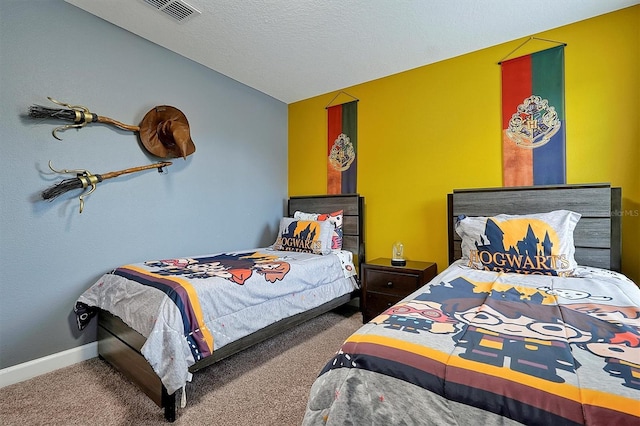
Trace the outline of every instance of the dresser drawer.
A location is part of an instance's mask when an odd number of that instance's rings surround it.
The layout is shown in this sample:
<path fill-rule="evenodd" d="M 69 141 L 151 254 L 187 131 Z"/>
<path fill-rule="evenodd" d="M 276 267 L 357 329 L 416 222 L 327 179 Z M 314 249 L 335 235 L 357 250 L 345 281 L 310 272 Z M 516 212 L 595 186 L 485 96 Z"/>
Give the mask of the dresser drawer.
<path fill-rule="evenodd" d="M 373 270 L 366 270 L 366 282 L 367 292 L 376 292 L 403 297 L 414 291 L 419 287 L 418 274 L 413 274 Z"/>
<path fill-rule="evenodd" d="M 362 284 L 361 309 L 363 313 L 363 322 L 367 322 L 416 290 L 436 276 L 437 272 L 437 265 L 433 262 L 407 261 L 403 267 L 393 266 L 390 258 L 377 258 L 362 265 Z"/>
<path fill-rule="evenodd" d="M 367 300 L 363 315 L 364 323 L 369 321 L 389 308 L 402 299 L 403 297 L 384 294 L 372 292 L 368 292 L 366 295 Z"/>

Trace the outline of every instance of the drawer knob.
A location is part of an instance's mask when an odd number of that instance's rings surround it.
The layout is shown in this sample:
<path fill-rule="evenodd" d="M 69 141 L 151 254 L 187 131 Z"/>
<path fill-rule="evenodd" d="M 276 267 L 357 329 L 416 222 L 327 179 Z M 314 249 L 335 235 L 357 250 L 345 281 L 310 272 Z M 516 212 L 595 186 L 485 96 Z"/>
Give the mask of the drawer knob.
<path fill-rule="evenodd" d="M 393 282 L 389 281 L 389 283 L 388 281 L 386 285 L 388 288 L 392 288 L 393 286 Z"/>

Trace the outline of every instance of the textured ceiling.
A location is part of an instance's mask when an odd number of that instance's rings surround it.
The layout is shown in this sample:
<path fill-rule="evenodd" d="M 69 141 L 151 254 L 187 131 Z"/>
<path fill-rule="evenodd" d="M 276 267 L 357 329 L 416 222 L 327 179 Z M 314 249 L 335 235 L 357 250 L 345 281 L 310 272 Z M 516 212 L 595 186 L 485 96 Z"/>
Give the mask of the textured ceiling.
<path fill-rule="evenodd" d="M 429 64 L 634 5 L 639 4 L 639 0 L 333 0 L 147 0 L 152 3 L 182 1 L 201 12 L 179 22 L 141 0 L 64 0 L 69 3 L 144 38 L 286 103 L 290 103 Z"/>

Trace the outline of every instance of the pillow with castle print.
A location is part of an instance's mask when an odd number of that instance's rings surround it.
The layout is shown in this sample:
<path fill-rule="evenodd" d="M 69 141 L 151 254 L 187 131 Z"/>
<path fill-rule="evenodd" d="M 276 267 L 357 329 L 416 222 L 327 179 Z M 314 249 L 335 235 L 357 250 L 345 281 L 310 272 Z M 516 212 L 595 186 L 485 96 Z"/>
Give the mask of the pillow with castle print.
<path fill-rule="evenodd" d="M 566 210 L 558 210 L 553 212 L 524 215 L 509 215 L 503 214 L 491 217 L 459 217 L 455 226 L 456 231 L 461 238 L 462 257 L 466 266 L 477 269 L 511 273 L 571 276 L 577 264 L 574 258 L 575 250 L 573 232 L 581 216 L 579 213 Z"/>
<path fill-rule="evenodd" d="M 334 228 L 333 230 L 331 248 L 335 250 L 342 250 L 343 228 L 343 209 L 335 212 L 323 214 L 324 213 L 308 213 L 300 211 L 296 211 L 294 214 L 295 219 L 309 220 L 324 221 L 328 221 L 333 224 Z"/>
<path fill-rule="evenodd" d="M 280 224 L 278 235 L 276 240 L 272 248 L 276 250 L 285 251 L 289 251 L 304 252 L 323 255 L 331 253 L 331 243 L 333 226 L 330 222 L 326 221 L 298 220 L 294 218 L 282 218 Z"/>

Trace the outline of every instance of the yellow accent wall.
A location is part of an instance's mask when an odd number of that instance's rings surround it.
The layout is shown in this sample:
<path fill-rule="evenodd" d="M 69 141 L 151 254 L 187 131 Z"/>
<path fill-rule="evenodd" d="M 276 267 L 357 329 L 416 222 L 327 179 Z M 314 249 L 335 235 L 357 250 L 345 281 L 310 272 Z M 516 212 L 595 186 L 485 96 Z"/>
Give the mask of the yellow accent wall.
<path fill-rule="evenodd" d="M 458 57 L 343 89 L 348 94 L 358 98 L 358 192 L 365 197 L 365 231 L 367 258 L 390 257 L 393 242 L 400 239 L 405 245 L 407 259 L 436 261 L 441 272 L 447 265 L 447 237 L 446 194 L 458 188 L 502 187 L 501 164 L 501 83 L 499 62 L 526 39 L 519 39 Z M 565 42 L 565 70 L 567 137 L 567 184 L 608 182 L 623 189 L 623 273 L 640 283 L 640 6 L 635 6 L 532 36 Z M 332 92 L 289 105 L 289 195 L 326 194 L 326 106 L 339 92 Z M 555 46 L 548 42 L 532 40 L 508 58 Z M 341 94 L 332 104 L 350 101 L 348 96 Z"/>

